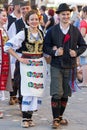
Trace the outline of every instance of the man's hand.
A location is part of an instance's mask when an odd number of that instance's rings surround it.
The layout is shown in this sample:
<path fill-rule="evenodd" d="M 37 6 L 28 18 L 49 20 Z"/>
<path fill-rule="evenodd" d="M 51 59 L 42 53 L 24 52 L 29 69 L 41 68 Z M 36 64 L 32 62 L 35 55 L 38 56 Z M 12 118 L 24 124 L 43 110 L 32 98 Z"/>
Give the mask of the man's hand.
<path fill-rule="evenodd" d="M 77 55 L 76 51 L 71 49 L 70 50 L 70 56 L 72 57 L 76 57 Z"/>

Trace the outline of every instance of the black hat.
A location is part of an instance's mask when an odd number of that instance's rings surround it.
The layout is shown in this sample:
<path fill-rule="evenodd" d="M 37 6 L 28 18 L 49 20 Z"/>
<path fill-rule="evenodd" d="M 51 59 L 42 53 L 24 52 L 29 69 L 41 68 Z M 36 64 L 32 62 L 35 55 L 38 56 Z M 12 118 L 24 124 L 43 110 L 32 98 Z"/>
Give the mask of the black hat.
<path fill-rule="evenodd" d="M 20 4 L 21 8 L 23 6 L 30 6 L 30 2 L 28 1 L 24 1 L 20 2 Z"/>
<path fill-rule="evenodd" d="M 61 12 L 66 11 L 70 11 L 71 13 L 72 9 L 70 9 L 68 5 L 65 3 L 61 3 L 63 4 L 60 4 L 56 12 L 58 14 Z"/>

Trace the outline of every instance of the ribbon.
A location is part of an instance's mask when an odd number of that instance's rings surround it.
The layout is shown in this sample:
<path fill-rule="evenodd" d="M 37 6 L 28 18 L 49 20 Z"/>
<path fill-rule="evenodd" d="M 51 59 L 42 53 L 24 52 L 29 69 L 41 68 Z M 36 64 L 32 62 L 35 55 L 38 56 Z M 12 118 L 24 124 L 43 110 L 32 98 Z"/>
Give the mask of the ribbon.
<path fill-rule="evenodd" d="M 79 87 L 76 81 L 76 69 L 74 67 L 72 70 L 71 68 L 70 79 L 69 85 L 72 91 L 72 92 L 76 92 L 81 89 L 80 86 Z"/>
<path fill-rule="evenodd" d="M 4 43 L 3 45 L 2 33 L 0 29 L 0 49 L 1 53 L 0 62 L 0 90 L 5 90 L 6 88 L 7 80 L 9 72 L 9 61 L 10 63 L 9 55 L 8 54 L 4 52 L 3 47 Z"/>

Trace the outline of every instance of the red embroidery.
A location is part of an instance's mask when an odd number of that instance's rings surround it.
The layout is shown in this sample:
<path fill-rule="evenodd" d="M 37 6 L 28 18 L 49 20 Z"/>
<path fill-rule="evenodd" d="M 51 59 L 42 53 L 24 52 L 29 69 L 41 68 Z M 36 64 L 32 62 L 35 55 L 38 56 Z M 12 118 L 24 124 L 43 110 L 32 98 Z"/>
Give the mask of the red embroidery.
<path fill-rule="evenodd" d="M 58 105 L 58 103 L 54 102 L 52 102 L 51 105 L 53 107 L 57 107 Z"/>

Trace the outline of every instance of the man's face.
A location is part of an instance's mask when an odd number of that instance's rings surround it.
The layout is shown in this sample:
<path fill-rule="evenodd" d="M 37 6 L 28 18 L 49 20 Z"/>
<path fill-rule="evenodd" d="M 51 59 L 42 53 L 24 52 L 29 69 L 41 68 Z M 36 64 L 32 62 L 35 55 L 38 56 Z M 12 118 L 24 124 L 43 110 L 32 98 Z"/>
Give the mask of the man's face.
<path fill-rule="evenodd" d="M 60 12 L 59 15 L 60 22 L 65 24 L 69 23 L 71 15 L 70 11 L 62 11 L 64 12 Z"/>
<path fill-rule="evenodd" d="M 20 8 L 22 16 L 25 17 L 25 16 L 31 9 L 31 7 L 29 6 L 23 6 Z"/>

